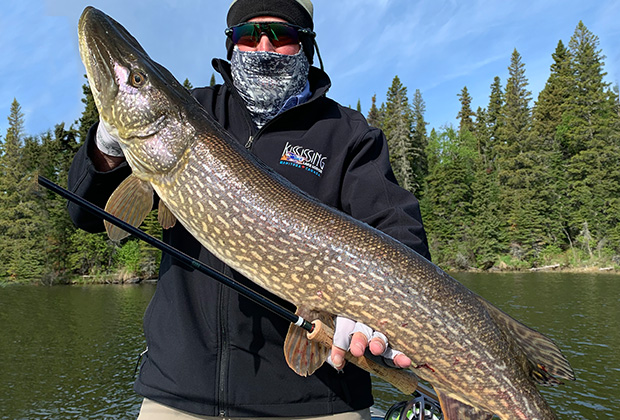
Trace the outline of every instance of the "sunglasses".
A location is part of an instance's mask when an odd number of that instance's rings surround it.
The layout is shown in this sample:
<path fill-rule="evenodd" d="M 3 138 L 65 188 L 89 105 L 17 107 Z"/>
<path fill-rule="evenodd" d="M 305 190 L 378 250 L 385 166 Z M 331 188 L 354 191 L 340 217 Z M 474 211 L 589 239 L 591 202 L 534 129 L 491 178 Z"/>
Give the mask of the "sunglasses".
<path fill-rule="evenodd" d="M 231 40 L 235 44 L 239 44 L 254 48 L 259 44 L 262 35 L 265 34 L 275 48 L 299 43 L 300 34 L 312 36 L 316 34 L 309 29 L 283 22 L 245 22 L 226 29 L 225 33 Z"/>

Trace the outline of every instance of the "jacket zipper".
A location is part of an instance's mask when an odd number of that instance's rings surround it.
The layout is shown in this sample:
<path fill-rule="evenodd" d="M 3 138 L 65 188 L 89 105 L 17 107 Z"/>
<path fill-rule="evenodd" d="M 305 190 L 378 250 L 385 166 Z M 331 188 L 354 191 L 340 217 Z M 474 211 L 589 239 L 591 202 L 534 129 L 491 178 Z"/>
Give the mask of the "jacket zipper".
<path fill-rule="evenodd" d="M 279 118 L 283 114 L 279 114 L 270 120 L 261 128 L 254 134 L 251 134 L 248 139 L 248 140 L 245 145 L 245 148 L 250 151 L 256 140 L 265 130 L 269 125 L 272 125 L 273 121 Z"/>

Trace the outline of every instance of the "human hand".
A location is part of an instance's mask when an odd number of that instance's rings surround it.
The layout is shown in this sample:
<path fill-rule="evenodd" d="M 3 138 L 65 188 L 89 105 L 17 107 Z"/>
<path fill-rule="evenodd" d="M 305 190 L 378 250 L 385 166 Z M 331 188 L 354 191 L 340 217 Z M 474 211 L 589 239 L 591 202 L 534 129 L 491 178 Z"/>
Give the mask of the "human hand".
<path fill-rule="evenodd" d="M 117 157 L 123 157 L 124 155 L 117 136 L 113 134 L 111 127 L 107 127 L 106 123 L 101 119 L 100 120 L 97 128 L 96 137 L 96 144 L 98 149 L 103 153 L 108 156 Z"/>
<path fill-rule="evenodd" d="M 402 353 L 389 347 L 387 338 L 384 334 L 374 331 L 369 327 L 364 324 L 339 316 L 336 318 L 331 355 L 328 362 L 337 369 L 342 369 L 345 363 L 344 356 L 347 350 L 354 356 L 359 357 L 363 355 L 367 347 L 373 355 L 383 357 L 384 361 L 388 365 L 399 368 L 408 368 L 411 364 L 411 359 Z"/>

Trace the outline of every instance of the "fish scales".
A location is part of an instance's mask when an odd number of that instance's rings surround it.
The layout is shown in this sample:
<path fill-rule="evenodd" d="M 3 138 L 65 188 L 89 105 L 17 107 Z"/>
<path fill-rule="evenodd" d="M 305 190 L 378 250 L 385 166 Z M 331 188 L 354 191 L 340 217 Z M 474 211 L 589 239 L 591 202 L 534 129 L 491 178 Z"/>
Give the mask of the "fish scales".
<path fill-rule="evenodd" d="M 493 363 L 473 363 L 471 367 L 464 368 L 468 360 L 481 360 L 476 349 L 486 347 L 481 343 L 471 342 L 471 325 L 485 326 L 489 331 L 477 330 L 486 342 L 504 343 L 501 333 L 489 319 L 484 309 L 473 293 L 405 246 L 357 221 L 331 209 L 275 178 L 264 176 L 264 170 L 259 163 L 239 156 L 239 150 L 225 142 L 213 148 L 212 142 L 224 142 L 221 138 L 203 134 L 203 139 L 198 135 L 186 165 L 177 169 L 184 177 L 169 173 L 158 182 L 153 182 L 156 192 L 166 202 L 166 191 L 191 191 L 193 179 L 218 179 L 210 185 L 211 196 L 225 201 L 229 209 L 238 209 L 230 216 L 238 218 L 244 215 L 252 221 L 243 225 L 243 230 L 229 230 L 223 245 L 217 241 L 222 232 L 213 233 L 214 225 L 206 230 L 194 223 L 187 226 L 190 233 L 225 262 L 263 287 L 291 302 L 309 305 L 316 309 L 351 317 L 400 339 L 396 341 L 397 346 L 416 361 L 418 375 L 430 381 L 451 383 L 464 374 L 477 379 L 466 386 L 483 389 L 486 378 L 498 374 Z M 407 315 L 423 328 L 408 328 L 407 323 L 393 322 L 387 317 L 381 324 L 372 312 L 353 309 L 373 302 L 385 312 L 399 312 L 403 297 L 409 297 L 411 312 Z M 324 260 L 320 271 L 306 280 L 304 289 L 280 287 L 281 280 L 271 275 L 279 270 L 289 276 L 291 263 L 311 269 L 317 267 L 316 260 Z M 259 271 L 256 261 L 264 258 L 258 252 L 251 260 L 240 258 L 258 248 L 268 249 L 275 244 L 280 252 L 270 254 L 275 262 L 271 271 Z M 335 281 L 349 292 L 346 300 L 335 299 L 334 294 L 326 292 Z M 497 345 L 491 355 L 496 360 L 506 359 L 506 353 Z M 237 254 L 227 254 L 225 250 L 232 248 L 227 240 L 235 240 Z M 391 288 L 382 288 L 380 279 L 390 279 Z M 206 209 L 217 208 L 209 201 L 201 206 Z M 258 231 L 269 231 L 271 235 L 259 235 Z M 218 158 L 212 156 L 212 150 L 218 150 Z M 338 276 L 330 275 L 331 271 L 344 273 Z M 205 176 L 205 168 L 209 168 L 210 174 Z M 197 220 L 208 217 L 198 214 Z M 226 194 L 232 187 L 234 194 Z M 280 245 L 282 239 L 289 245 Z"/>
<path fill-rule="evenodd" d="M 531 364 L 529 358 L 536 346 L 527 347 L 519 337 L 530 334 L 531 338 L 540 341 L 537 333 L 522 326 L 483 300 L 439 268 L 409 248 L 381 232 L 315 200 L 269 169 L 224 132 L 165 68 L 151 60 L 137 42 L 120 24 L 96 9 L 87 8 L 79 21 L 80 49 L 94 97 L 102 119 L 121 138 L 121 146 L 136 178 L 152 187 L 170 212 L 207 248 L 227 264 L 259 285 L 298 306 L 349 317 L 386 333 L 394 347 L 411 357 L 415 373 L 432 383 L 452 418 L 476 418 L 472 413 L 495 414 L 504 420 L 556 418 L 530 378 Z M 570 367 L 552 343 L 545 349 L 560 366 L 555 371 L 571 377 Z"/>

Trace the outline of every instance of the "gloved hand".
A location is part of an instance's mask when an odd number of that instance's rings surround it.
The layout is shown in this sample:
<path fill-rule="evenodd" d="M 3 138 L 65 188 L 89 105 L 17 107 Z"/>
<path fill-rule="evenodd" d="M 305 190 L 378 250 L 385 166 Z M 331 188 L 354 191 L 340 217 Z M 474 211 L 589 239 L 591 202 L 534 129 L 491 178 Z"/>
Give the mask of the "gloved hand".
<path fill-rule="evenodd" d="M 328 361 L 332 366 L 339 370 L 343 368 L 345 363 L 344 356 L 348 349 L 356 357 L 362 356 L 368 346 L 373 355 L 383 357 L 384 362 L 390 366 L 400 368 L 408 368 L 411 364 L 411 359 L 402 353 L 389 347 L 387 338 L 384 334 L 374 331 L 369 327 L 364 324 L 343 317 L 337 316 L 335 324 L 332 351 Z"/>
<path fill-rule="evenodd" d="M 124 155 L 118 139 L 114 134 L 111 134 L 112 129 L 106 126 L 106 123 L 100 119 L 97 130 L 96 135 L 96 144 L 98 149 L 105 154 L 109 156 L 119 157 L 123 157 Z"/>

